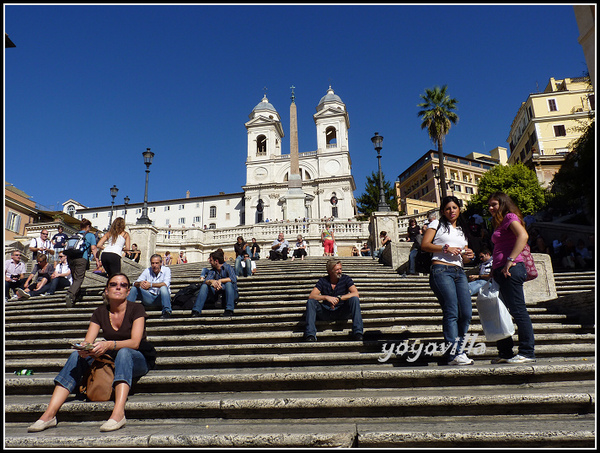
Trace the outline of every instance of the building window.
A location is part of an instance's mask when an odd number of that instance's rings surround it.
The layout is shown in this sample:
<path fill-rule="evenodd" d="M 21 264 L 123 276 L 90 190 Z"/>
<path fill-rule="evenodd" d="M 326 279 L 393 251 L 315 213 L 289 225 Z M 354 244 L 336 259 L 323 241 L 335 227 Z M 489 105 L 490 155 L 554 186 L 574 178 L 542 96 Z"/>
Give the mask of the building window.
<path fill-rule="evenodd" d="M 170 210 L 170 206 L 165 206 L 164 209 L 165 212 Z"/>
<path fill-rule="evenodd" d="M 193 222 L 196 223 L 196 222 L 199 223 L 201 222 L 201 218 L 200 216 L 196 216 L 193 218 Z"/>
<path fill-rule="evenodd" d="M 98 213 L 93 213 L 92 216 L 93 219 L 98 218 Z"/>
<path fill-rule="evenodd" d="M 566 130 L 564 125 L 556 125 L 558 126 L 554 126 L 554 129 L 555 137 L 564 136 L 566 136 Z"/>
<path fill-rule="evenodd" d="M 185 205 L 181 204 L 180 204 L 178 208 L 179 210 L 183 210 L 185 207 Z"/>
<path fill-rule="evenodd" d="M 210 206 L 209 215 L 210 218 L 216 218 L 217 214 L 217 207 L 215 206 Z"/>
<path fill-rule="evenodd" d="M 151 207 L 150 209 L 149 207 L 149 212 L 152 213 L 156 211 L 156 208 L 155 207 Z"/>
<path fill-rule="evenodd" d="M 178 224 L 180 225 L 184 225 L 185 223 L 185 219 L 186 218 L 182 217 L 178 219 Z"/>
<path fill-rule="evenodd" d="M 548 107 L 549 111 L 558 111 L 557 105 L 555 99 L 548 99 Z"/>
<path fill-rule="evenodd" d="M 75 207 L 73 205 L 69 205 L 67 209 L 67 213 L 71 216 L 74 217 L 75 215 Z"/>
<path fill-rule="evenodd" d="M 210 223 L 209 225 L 209 229 L 216 229 L 216 224 L 214 223 Z"/>
<path fill-rule="evenodd" d="M 21 216 L 13 212 L 9 211 L 7 217 L 6 225 L 6 229 L 15 232 L 19 233 L 19 229 L 21 220 Z"/>
<path fill-rule="evenodd" d="M 230 220 L 230 213 L 226 213 L 226 220 Z"/>
<path fill-rule="evenodd" d="M 266 145 L 267 137 L 263 135 L 259 135 L 256 140 L 257 146 L 256 156 L 266 156 Z"/>
<path fill-rule="evenodd" d="M 331 148 L 337 147 L 337 136 L 335 127 L 331 126 L 327 128 L 325 132 L 326 136 L 326 147 Z"/>

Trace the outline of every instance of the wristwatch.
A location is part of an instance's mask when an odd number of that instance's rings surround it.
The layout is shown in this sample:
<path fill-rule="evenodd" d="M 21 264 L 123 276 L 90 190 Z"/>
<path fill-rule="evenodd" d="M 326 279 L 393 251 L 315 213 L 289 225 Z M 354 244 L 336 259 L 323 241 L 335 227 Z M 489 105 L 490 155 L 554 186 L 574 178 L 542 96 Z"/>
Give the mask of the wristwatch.
<path fill-rule="evenodd" d="M 514 262 L 515 259 L 511 257 L 507 257 L 507 261 Z"/>

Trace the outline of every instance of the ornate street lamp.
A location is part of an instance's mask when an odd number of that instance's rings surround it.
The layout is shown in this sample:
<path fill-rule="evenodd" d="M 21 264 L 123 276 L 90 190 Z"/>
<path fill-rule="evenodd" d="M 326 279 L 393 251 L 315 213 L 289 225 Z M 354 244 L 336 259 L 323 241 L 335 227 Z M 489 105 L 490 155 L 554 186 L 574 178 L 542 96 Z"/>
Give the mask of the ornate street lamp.
<path fill-rule="evenodd" d="M 381 158 L 380 151 L 382 148 L 381 144 L 384 138 L 377 133 L 379 132 L 375 132 L 375 136 L 371 138 L 371 140 L 377 153 L 379 172 L 379 181 L 380 197 L 378 207 L 378 211 L 391 211 L 390 206 L 386 203 L 384 194 L 382 174 L 381 167 Z"/>
<path fill-rule="evenodd" d="M 118 188 L 114 184 L 112 188 L 110 188 L 110 193 L 112 198 L 110 216 L 108 230 L 112 224 L 113 213 L 114 209 L 114 204 L 115 196 L 116 198 L 118 192 Z"/>
<path fill-rule="evenodd" d="M 152 223 L 148 216 L 148 209 L 147 205 L 148 193 L 148 188 L 149 168 L 152 162 L 154 155 L 148 147 L 144 153 L 143 151 L 144 163 L 146 166 L 145 191 L 143 208 L 142 212 L 142 216 L 137 220 L 136 224 L 141 225 L 148 225 Z"/>
<path fill-rule="evenodd" d="M 126 224 L 126 222 L 127 208 L 130 201 L 130 198 L 127 196 L 125 196 L 124 199 L 124 208 L 125 206 L 124 213 L 124 220 Z"/>

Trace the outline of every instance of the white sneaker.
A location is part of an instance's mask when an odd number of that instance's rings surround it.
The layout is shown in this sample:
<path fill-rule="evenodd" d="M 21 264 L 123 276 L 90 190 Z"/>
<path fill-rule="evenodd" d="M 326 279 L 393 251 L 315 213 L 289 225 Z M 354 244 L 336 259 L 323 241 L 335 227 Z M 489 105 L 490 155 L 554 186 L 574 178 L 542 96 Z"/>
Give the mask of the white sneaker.
<path fill-rule="evenodd" d="M 20 288 L 17 288 L 17 293 L 20 297 L 24 299 L 28 299 L 31 297 L 29 293 L 26 292 Z"/>
<path fill-rule="evenodd" d="M 474 362 L 471 358 L 470 360 L 466 354 L 467 353 L 462 353 L 455 356 L 455 357 L 452 361 L 448 362 L 448 365 L 455 365 L 459 366 L 468 365 L 472 365 L 475 363 Z"/>
<path fill-rule="evenodd" d="M 536 359 L 523 356 L 519 354 L 518 354 L 513 357 L 509 359 L 508 359 L 506 363 L 513 364 L 519 364 L 536 362 Z"/>

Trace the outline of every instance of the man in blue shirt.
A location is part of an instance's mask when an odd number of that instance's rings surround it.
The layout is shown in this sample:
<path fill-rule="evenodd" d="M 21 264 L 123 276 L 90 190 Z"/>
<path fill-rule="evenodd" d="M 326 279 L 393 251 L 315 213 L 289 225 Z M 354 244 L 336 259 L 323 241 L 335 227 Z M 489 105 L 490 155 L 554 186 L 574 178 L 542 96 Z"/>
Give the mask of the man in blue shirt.
<path fill-rule="evenodd" d="M 167 266 L 162 266 L 162 257 L 158 254 L 153 254 L 150 259 L 151 267 L 145 269 L 139 277 L 133 284 L 128 295 L 127 300 L 133 302 L 139 299 L 145 307 L 162 307 L 162 312 L 161 319 L 166 319 L 170 318 L 172 310 L 170 289 L 171 279 L 171 269 Z"/>
<path fill-rule="evenodd" d="M 224 294 L 226 308 L 224 312 L 223 316 L 233 316 L 233 312 L 235 307 L 235 302 L 238 298 L 237 277 L 234 268 L 228 264 L 224 262 L 224 254 L 220 251 L 215 251 L 210 254 L 208 260 L 211 267 L 205 277 L 196 300 L 192 309 L 191 317 L 199 317 L 206 302 L 209 298 L 214 301 L 218 298 L 219 294 Z"/>
<path fill-rule="evenodd" d="M 353 322 L 353 339 L 361 341 L 363 337 L 363 324 L 360 306 L 358 290 L 350 277 L 342 273 L 342 263 L 335 259 L 329 259 L 326 264 L 328 276 L 320 278 L 310 294 L 307 303 L 306 310 L 305 341 L 316 341 L 316 319 L 331 321 L 351 318 Z"/>
<path fill-rule="evenodd" d="M 54 256 L 54 260 L 55 268 L 59 261 L 58 257 L 62 251 L 64 251 L 68 237 L 64 232 L 63 226 L 59 225 L 58 228 L 58 233 L 53 236 L 51 241 L 55 252 Z"/>
<path fill-rule="evenodd" d="M 68 263 L 73 281 L 71 285 L 67 290 L 66 297 L 66 304 L 67 308 L 72 308 L 79 296 L 81 286 L 85 278 L 85 273 L 89 266 L 89 257 L 96 255 L 97 248 L 96 245 L 96 238 L 94 234 L 90 232 L 91 226 L 91 222 L 85 218 L 81 220 L 79 233 L 85 233 L 85 237 L 86 247 L 82 257 L 72 258 L 67 257 Z"/>

